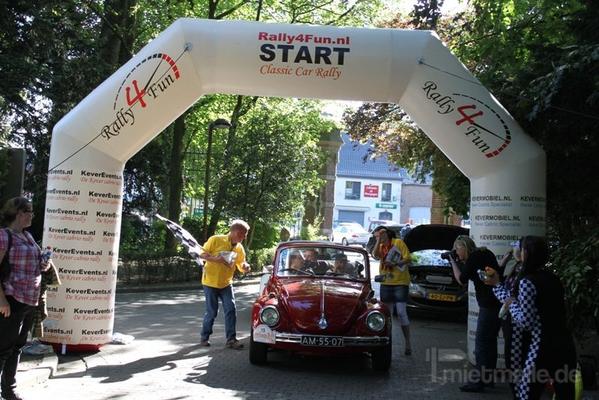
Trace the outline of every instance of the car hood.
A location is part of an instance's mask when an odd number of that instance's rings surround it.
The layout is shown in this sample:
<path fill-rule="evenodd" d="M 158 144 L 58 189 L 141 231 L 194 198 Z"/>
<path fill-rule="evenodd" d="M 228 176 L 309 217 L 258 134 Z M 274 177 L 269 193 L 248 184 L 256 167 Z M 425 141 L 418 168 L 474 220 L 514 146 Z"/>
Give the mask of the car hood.
<path fill-rule="evenodd" d="M 290 322 L 299 331 L 305 333 L 321 334 L 325 332 L 329 334 L 342 334 L 348 331 L 365 306 L 365 298 L 367 294 L 365 289 L 366 283 L 337 279 L 292 278 L 285 281 L 280 288 L 280 301 L 290 318 Z M 327 328 L 323 329 L 319 326 L 323 313 L 327 323 Z"/>
<path fill-rule="evenodd" d="M 469 230 L 460 226 L 436 224 L 429 224 L 427 225 L 419 225 L 411 229 L 404 239 L 405 243 L 411 252 L 429 249 L 444 250 L 452 250 L 455 239 L 460 235 L 469 235 Z"/>

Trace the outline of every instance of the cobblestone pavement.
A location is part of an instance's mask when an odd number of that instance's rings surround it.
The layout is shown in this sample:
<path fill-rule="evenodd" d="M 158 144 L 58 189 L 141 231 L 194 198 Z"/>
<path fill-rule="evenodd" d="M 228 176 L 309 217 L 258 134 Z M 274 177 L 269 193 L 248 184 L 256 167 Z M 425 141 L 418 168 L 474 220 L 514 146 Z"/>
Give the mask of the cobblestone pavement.
<path fill-rule="evenodd" d="M 460 379 L 465 370 L 466 322 L 457 322 L 446 316 L 412 315 L 413 356 L 404 356 L 400 329 L 394 329 L 394 351 L 392 367 L 388 374 L 377 374 L 371 370 L 369 358 L 364 356 L 325 359 L 301 357 L 284 353 L 269 354 L 269 365 L 257 367 L 248 363 L 249 310 L 259 288 L 254 284 L 236 288 L 238 311 L 238 336 L 247 347 L 238 351 L 224 348 L 224 330 L 222 312 L 217 319 L 210 349 L 198 346 L 203 304 L 202 291 L 191 291 L 117 294 L 115 332 L 135 336 L 135 340 L 127 345 L 106 345 L 96 354 L 61 356 L 57 374 L 44 385 L 26 388 L 22 394 L 29 399 L 83 398 L 87 400 L 100 399 L 312 399 L 479 399 L 483 395 L 459 393 Z M 501 384 L 484 394 L 485 399 L 510 399 L 507 385 Z"/>

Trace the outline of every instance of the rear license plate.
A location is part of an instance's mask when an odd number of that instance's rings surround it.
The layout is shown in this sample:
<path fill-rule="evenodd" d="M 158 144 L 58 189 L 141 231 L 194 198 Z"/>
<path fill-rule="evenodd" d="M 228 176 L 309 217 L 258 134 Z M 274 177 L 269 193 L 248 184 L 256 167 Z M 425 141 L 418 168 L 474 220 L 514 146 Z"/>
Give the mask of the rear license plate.
<path fill-rule="evenodd" d="M 457 299 L 455 295 L 451 295 L 438 293 L 429 293 L 427 297 L 428 299 L 433 300 L 444 301 L 451 302 L 455 302 Z"/>
<path fill-rule="evenodd" d="M 301 344 L 305 346 L 328 347 L 344 347 L 344 341 L 342 337 L 337 337 L 315 336 L 302 336 Z"/>

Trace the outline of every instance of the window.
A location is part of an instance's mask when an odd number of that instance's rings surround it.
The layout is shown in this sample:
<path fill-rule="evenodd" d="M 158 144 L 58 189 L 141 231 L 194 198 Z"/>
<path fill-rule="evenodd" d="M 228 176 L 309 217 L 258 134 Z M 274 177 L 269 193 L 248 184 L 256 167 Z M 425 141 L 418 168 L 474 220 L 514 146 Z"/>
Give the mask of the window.
<path fill-rule="evenodd" d="M 381 201 L 391 201 L 392 195 L 392 184 L 390 183 L 383 183 L 382 186 L 382 194 Z"/>
<path fill-rule="evenodd" d="M 392 213 L 391 213 L 387 211 L 384 211 L 379 213 L 379 219 L 382 220 L 387 221 L 391 221 L 393 217 Z"/>
<path fill-rule="evenodd" d="M 361 184 L 362 183 L 353 181 L 348 181 L 346 182 L 345 193 L 345 199 L 352 200 L 359 200 L 360 198 Z"/>

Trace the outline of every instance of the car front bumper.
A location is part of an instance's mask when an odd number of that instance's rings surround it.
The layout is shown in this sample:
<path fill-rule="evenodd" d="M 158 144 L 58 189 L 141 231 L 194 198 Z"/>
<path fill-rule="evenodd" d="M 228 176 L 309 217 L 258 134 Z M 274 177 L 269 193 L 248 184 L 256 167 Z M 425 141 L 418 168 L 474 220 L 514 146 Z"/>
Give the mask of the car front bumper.
<path fill-rule="evenodd" d="M 343 339 L 344 347 L 365 347 L 384 346 L 389 344 L 389 337 L 383 336 L 338 336 Z M 289 333 L 276 332 L 276 343 L 283 343 L 296 344 L 303 347 L 302 340 L 303 336 L 328 338 L 334 335 L 308 335 Z"/>
<path fill-rule="evenodd" d="M 468 294 L 466 290 L 447 290 L 431 289 L 415 283 L 410 283 L 408 306 L 435 311 L 442 311 L 454 309 L 462 310 L 467 308 L 468 298 Z"/>

